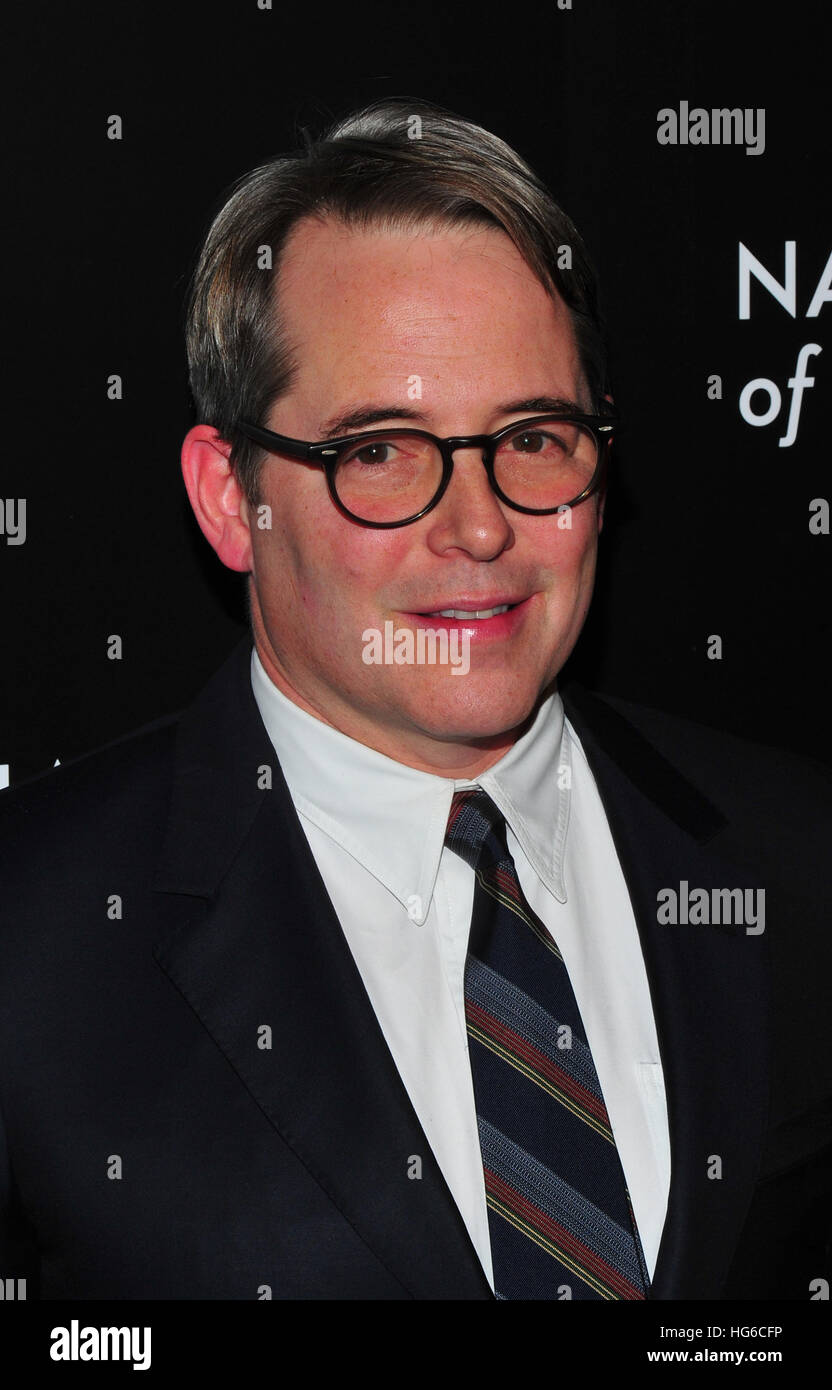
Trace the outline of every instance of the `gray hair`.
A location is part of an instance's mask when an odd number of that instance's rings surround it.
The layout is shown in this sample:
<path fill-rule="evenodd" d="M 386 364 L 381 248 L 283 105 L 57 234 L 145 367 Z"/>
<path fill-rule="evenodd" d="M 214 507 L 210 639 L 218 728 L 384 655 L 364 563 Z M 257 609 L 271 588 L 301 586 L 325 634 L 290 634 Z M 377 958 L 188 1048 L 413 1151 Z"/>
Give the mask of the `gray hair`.
<path fill-rule="evenodd" d="M 186 336 L 191 388 L 199 421 L 212 425 L 231 446 L 230 461 L 251 504 L 258 505 L 264 451 L 243 436 L 236 423 L 243 417 L 264 425 L 274 402 L 291 389 L 297 368 L 280 314 L 276 288 L 282 253 L 292 228 L 304 217 L 332 218 L 356 228 L 416 229 L 427 224 L 451 226 L 480 225 L 502 228 L 549 293 L 558 292 L 569 309 L 592 409 L 597 409 L 608 386 L 604 328 L 600 313 L 595 272 L 579 233 L 534 172 L 506 142 L 488 131 L 433 103 L 396 98 L 378 101 L 334 124 L 317 141 L 304 134 L 305 147 L 251 170 L 234 184 L 207 232 L 191 282 L 187 306 Z M 271 247 L 272 274 L 258 266 L 259 247 Z M 571 268 L 560 268 L 564 246 L 570 249 Z"/>

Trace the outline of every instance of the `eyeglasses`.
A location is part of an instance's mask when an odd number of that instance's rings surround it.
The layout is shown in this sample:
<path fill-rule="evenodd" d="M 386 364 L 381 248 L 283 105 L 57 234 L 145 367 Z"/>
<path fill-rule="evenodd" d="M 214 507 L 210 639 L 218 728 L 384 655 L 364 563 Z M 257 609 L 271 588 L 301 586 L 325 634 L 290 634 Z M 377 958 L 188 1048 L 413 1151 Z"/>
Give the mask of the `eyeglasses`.
<path fill-rule="evenodd" d="M 576 506 L 600 487 L 616 416 L 569 413 L 522 419 L 490 435 L 461 436 L 442 439 L 419 429 L 381 429 L 313 443 L 284 436 L 243 419 L 237 424 L 243 434 L 270 452 L 323 467 L 332 500 L 347 517 L 364 526 L 382 529 L 411 524 L 427 514 L 438 504 L 450 483 L 456 449 L 479 447 L 490 484 L 497 497 L 511 509 L 531 515 L 547 515 Z"/>

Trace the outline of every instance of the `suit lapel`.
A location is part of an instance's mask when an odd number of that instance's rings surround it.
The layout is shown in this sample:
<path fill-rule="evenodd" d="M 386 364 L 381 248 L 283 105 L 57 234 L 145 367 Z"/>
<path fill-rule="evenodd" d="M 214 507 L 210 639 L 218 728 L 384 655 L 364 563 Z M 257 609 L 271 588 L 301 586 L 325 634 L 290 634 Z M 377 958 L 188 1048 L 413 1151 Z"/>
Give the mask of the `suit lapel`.
<path fill-rule="evenodd" d="M 175 778 L 164 849 L 155 885 L 167 926 L 154 948 L 156 959 L 192 1007 L 272 1125 L 407 1294 L 420 1299 L 473 1299 L 493 1297 L 461 1218 L 400 1079 L 291 801 L 250 688 L 250 642 L 246 637 L 183 717 L 178 729 Z M 410 1178 L 414 1157 L 421 1161 L 421 1179 Z M 264 769 L 270 769 L 272 788 L 264 787 Z"/>
<path fill-rule="evenodd" d="M 578 686 L 564 691 L 565 709 L 582 742 L 602 797 L 634 909 L 651 993 L 666 1087 L 671 1147 L 671 1182 L 667 1215 L 652 1284 L 651 1298 L 718 1298 L 751 1197 L 758 1167 L 767 1098 L 767 1060 L 764 1049 L 767 984 L 767 937 L 747 934 L 743 926 L 660 925 L 657 914 L 657 893 L 687 880 L 691 890 L 756 886 L 722 847 L 728 840 L 725 819 L 622 715 Z"/>

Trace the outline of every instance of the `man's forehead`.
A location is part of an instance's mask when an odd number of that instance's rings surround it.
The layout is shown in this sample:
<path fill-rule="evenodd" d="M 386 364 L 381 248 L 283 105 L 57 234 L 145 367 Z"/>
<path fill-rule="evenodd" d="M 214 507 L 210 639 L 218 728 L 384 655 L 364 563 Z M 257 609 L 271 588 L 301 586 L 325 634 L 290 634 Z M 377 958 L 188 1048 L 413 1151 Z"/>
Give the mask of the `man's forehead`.
<path fill-rule="evenodd" d="M 497 228 L 444 227 L 416 230 L 352 229 L 331 221 L 307 219 L 294 230 L 282 261 L 278 305 L 285 332 L 293 344 L 302 380 L 311 376 L 337 390 L 339 407 L 360 406 L 380 391 L 387 402 L 395 386 L 412 379 L 411 401 L 421 390 L 446 396 L 477 391 L 479 376 L 498 373 L 502 382 L 493 403 L 515 397 L 558 396 L 575 399 L 580 371 L 571 318 L 560 296 L 549 294 L 506 235 Z"/>
<path fill-rule="evenodd" d="M 410 317 L 417 328 L 425 312 L 435 314 L 437 307 L 446 309 L 443 317 L 450 320 L 464 308 L 505 303 L 508 310 L 512 301 L 536 304 L 538 311 L 561 317 L 566 309 L 559 296 L 546 289 L 505 232 L 495 226 L 445 225 L 432 221 L 424 225 L 353 227 L 332 218 L 303 218 L 291 231 L 280 259 L 278 293 L 285 312 L 296 320 L 325 306 L 329 314 L 358 298 L 368 300 L 373 310 L 382 314 L 388 301 L 399 331 L 407 331 L 408 321 L 400 322 L 404 306 L 410 306 Z"/>

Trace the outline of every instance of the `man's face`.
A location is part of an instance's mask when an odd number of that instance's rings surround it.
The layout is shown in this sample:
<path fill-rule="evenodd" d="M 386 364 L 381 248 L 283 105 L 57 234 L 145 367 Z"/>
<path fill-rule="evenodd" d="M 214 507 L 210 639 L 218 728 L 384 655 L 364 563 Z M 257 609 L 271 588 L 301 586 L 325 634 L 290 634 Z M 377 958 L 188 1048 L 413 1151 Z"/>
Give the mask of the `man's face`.
<path fill-rule="evenodd" d="M 587 614 L 594 577 L 599 515 L 595 496 L 572 509 L 569 529 L 557 515 L 529 516 L 504 506 L 490 489 L 480 450 L 457 450 L 452 481 L 438 506 L 419 521 L 390 531 L 365 528 L 344 516 L 330 500 L 323 469 L 269 455 L 263 467 L 262 498 L 272 510 L 272 529 L 260 529 L 246 510 L 253 548 L 252 614 L 258 653 L 273 681 L 297 702 L 354 738 L 412 765 L 451 773 L 487 767 L 508 747 L 571 651 Z M 563 398 L 590 409 L 571 324 L 563 301 L 551 299 L 505 233 L 487 228 L 422 230 L 419 234 L 349 230 L 339 223 L 306 219 L 293 230 L 280 270 L 280 301 L 300 369 L 294 387 L 270 412 L 268 427 L 297 439 L 321 440 L 326 422 L 351 410 L 385 407 L 390 415 L 370 427 L 403 424 L 442 436 L 489 433 L 537 412 L 536 398 Z M 439 610 L 479 611 L 508 603 L 514 606 L 503 616 L 444 623 L 460 645 L 468 632 L 470 670 L 456 675 L 452 664 L 366 664 L 366 629 L 443 627 Z M 505 406 L 532 401 L 506 414 Z"/>

